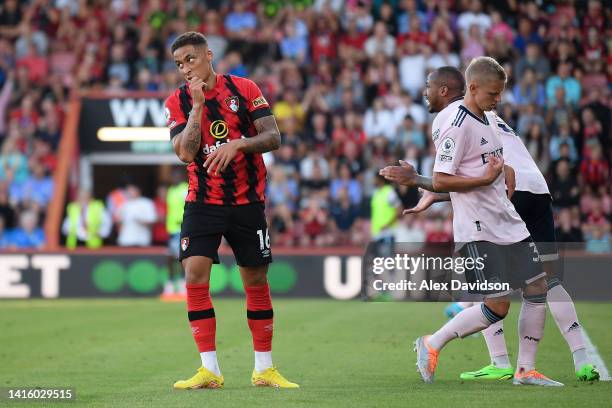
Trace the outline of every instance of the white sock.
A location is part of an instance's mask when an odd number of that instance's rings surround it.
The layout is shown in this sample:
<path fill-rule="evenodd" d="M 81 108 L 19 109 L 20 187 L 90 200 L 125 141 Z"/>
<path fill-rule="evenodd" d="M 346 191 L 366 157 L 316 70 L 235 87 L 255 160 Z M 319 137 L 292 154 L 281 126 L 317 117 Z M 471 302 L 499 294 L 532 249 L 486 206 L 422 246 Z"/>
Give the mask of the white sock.
<path fill-rule="evenodd" d="M 202 364 L 202 366 L 217 376 L 221 375 L 217 359 L 216 351 L 209 351 L 207 352 L 202 352 L 200 353 Z"/>
<path fill-rule="evenodd" d="M 559 282 L 556 285 L 549 289 L 547 299 L 549 309 L 561 333 L 565 339 L 573 355 L 574 363 L 577 371 L 585 364 L 589 364 L 585 349 L 585 343 L 580 323 L 579 323 L 575 306 L 570 296 Z"/>
<path fill-rule="evenodd" d="M 497 322 L 492 324 L 487 328 L 481 331 L 484 337 L 487 345 L 491 360 L 491 364 L 501 368 L 509 368 L 511 367 L 508 356 L 508 353 L 505 340 L 503 326 L 503 319 Z"/>
<path fill-rule="evenodd" d="M 546 313 L 546 295 L 542 295 L 526 296 L 524 295 L 518 322 L 519 343 L 517 367 L 516 368 L 517 372 L 523 371 L 528 372 L 535 369 L 537 349 L 544 332 Z"/>
<path fill-rule="evenodd" d="M 255 369 L 257 372 L 261 372 L 273 366 L 272 361 L 272 351 L 264 352 L 260 352 L 254 351 L 255 363 Z"/>
<path fill-rule="evenodd" d="M 581 349 L 576 349 L 572 354 L 576 371 L 580 370 L 581 367 L 586 364 L 590 363 L 585 347 Z"/>
<path fill-rule="evenodd" d="M 492 365 L 496 366 L 495 367 L 504 369 L 505 368 L 511 368 L 511 365 L 509 360 L 509 356 L 506 354 L 507 355 L 495 356 L 491 358 Z"/>
<path fill-rule="evenodd" d="M 450 341 L 456 338 L 463 338 L 471 334 L 482 330 L 491 325 L 493 320 L 499 320 L 499 318 L 493 315 L 487 307 L 483 304 L 479 304 L 463 310 L 455 316 L 437 331 L 429 337 L 428 342 L 430 346 L 439 351 Z"/>

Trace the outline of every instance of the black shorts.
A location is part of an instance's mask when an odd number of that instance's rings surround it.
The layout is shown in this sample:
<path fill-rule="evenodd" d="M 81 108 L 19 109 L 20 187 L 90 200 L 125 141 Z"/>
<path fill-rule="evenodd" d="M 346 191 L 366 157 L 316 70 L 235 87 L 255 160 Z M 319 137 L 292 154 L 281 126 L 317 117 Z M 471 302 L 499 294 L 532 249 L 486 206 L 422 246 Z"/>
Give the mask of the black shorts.
<path fill-rule="evenodd" d="M 185 208 L 181 230 L 180 251 L 179 260 L 194 256 L 204 256 L 213 259 L 214 263 L 219 264 L 218 249 L 220 245 L 222 236 L 226 238 L 234 253 L 238 266 L 258 266 L 272 263 L 272 256 L 267 224 L 264 212 L 265 207 L 264 203 L 257 203 L 235 206 L 215 205 L 189 202 L 185 204 Z"/>
<path fill-rule="evenodd" d="M 459 251 L 460 255 L 464 258 L 481 259 L 483 267 L 466 268 L 465 274 L 466 282 L 471 283 L 483 282 L 494 283 L 508 283 L 511 289 L 519 289 L 540 278 L 545 276 L 539 257 L 538 250 L 530 237 L 520 242 L 508 245 L 500 245 L 485 241 L 470 242 L 463 245 Z M 499 296 L 507 294 L 512 290 L 483 290 L 475 289 L 468 292 L 486 295 L 495 295 Z"/>
<path fill-rule="evenodd" d="M 558 260 L 559 254 L 555 234 L 555 229 L 552 205 L 552 200 L 550 194 L 536 194 L 524 191 L 515 191 L 511 200 L 516 210 L 525 223 L 532 238 L 536 243 L 540 256 L 540 260 L 544 262 Z"/>

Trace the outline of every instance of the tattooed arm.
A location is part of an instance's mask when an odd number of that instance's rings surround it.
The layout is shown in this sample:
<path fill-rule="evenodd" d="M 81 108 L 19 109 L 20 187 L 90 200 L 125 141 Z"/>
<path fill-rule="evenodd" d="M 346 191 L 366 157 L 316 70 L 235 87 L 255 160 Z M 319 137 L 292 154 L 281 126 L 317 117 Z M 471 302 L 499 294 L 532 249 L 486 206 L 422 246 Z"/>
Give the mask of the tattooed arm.
<path fill-rule="evenodd" d="M 263 153 L 274 150 L 279 149 L 281 139 L 279 130 L 275 119 L 273 115 L 268 115 L 255 120 L 254 124 L 258 134 L 253 137 L 245 139 L 241 139 L 239 149 L 244 153 Z"/>
<path fill-rule="evenodd" d="M 202 105 L 196 105 L 194 104 L 186 126 L 181 132 L 172 139 L 175 152 L 181 161 L 186 163 L 190 163 L 194 161 L 199 149 L 201 141 L 201 125 Z"/>

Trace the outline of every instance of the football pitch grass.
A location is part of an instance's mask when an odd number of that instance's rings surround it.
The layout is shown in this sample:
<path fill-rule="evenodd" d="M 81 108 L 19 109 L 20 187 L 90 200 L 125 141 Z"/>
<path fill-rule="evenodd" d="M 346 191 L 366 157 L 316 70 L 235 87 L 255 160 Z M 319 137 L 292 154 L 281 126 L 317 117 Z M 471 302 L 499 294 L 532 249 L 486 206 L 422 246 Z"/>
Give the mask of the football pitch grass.
<path fill-rule="evenodd" d="M 217 349 L 226 389 L 220 390 L 175 391 L 171 387 L 175 380 L 191 377 L 199 365 L 199 358 L 188 327 L 184 304 L 170 304 L 150 299 L 0 301 L 0 387 L 74 387 L 77 398 L 72 406 L 177 407 L 348 407 L 543 407 L 611 406 L 612 382 L 580 383 L 575 379 L 571 355 L 551 316 L 547 316 L 546 332 L 538 353 L 538 368 L 545 374 L 567 385 L 562 388 L 518 387 L 508 382 L 463 382 L 457 377 L 461 371 L 479 368 L 489 362 L 482 337 L 454 341 L 441 353 L 435 384 L 423 384 L 416 372 L 412 342 L 418 336 L 432 331 L 444 323 L 443 303 L 369 303 L 325 300 L 275 299 L 274 361 L 284 375 L 302 386 L 297 390 L 254 388 L 249 384 L 253 364 L 252 343 L 246 322 L 244 300 L 213 299 L 217 318 Z M 612 304 L 579 303 L 577 307 L 582 322 L 606 363 L 612 365 Z M 519 307 L 514 304 L 505 324 L 506 336 L 512 360 L 517 358 L 516 324 Z M 11 406 L 59 406 L 48 402 L 17 402 Z"/>

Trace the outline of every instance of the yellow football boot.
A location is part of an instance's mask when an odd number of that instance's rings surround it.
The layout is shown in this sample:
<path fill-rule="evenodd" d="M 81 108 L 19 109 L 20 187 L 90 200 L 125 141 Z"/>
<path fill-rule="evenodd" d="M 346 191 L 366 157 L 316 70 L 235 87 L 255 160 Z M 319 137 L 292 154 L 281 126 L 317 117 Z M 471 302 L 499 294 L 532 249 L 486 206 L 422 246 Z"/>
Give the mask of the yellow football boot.
<path fill-rule="evenodd" d="M 299 385 L 295 383 L 289 381 L 281 375 L 275 367 L 272 367 L 260 372 L 253 370 L 251 381 L 253 386 L 269 387 L 282 388 L 299 388 Z"/>
<path fill-rule="evenodd" d="M 180 380 L 174 383 L 174 389 L 196 389 L 209 388 L 214 389 L 219 388 L 223 388 L 224 384 L 224 379 L 222 375 L 218 376 L 211 372 L 207 369 L 203 367 L 200 367 L 195 375 L 189 379 L 185 380 Z"/>

